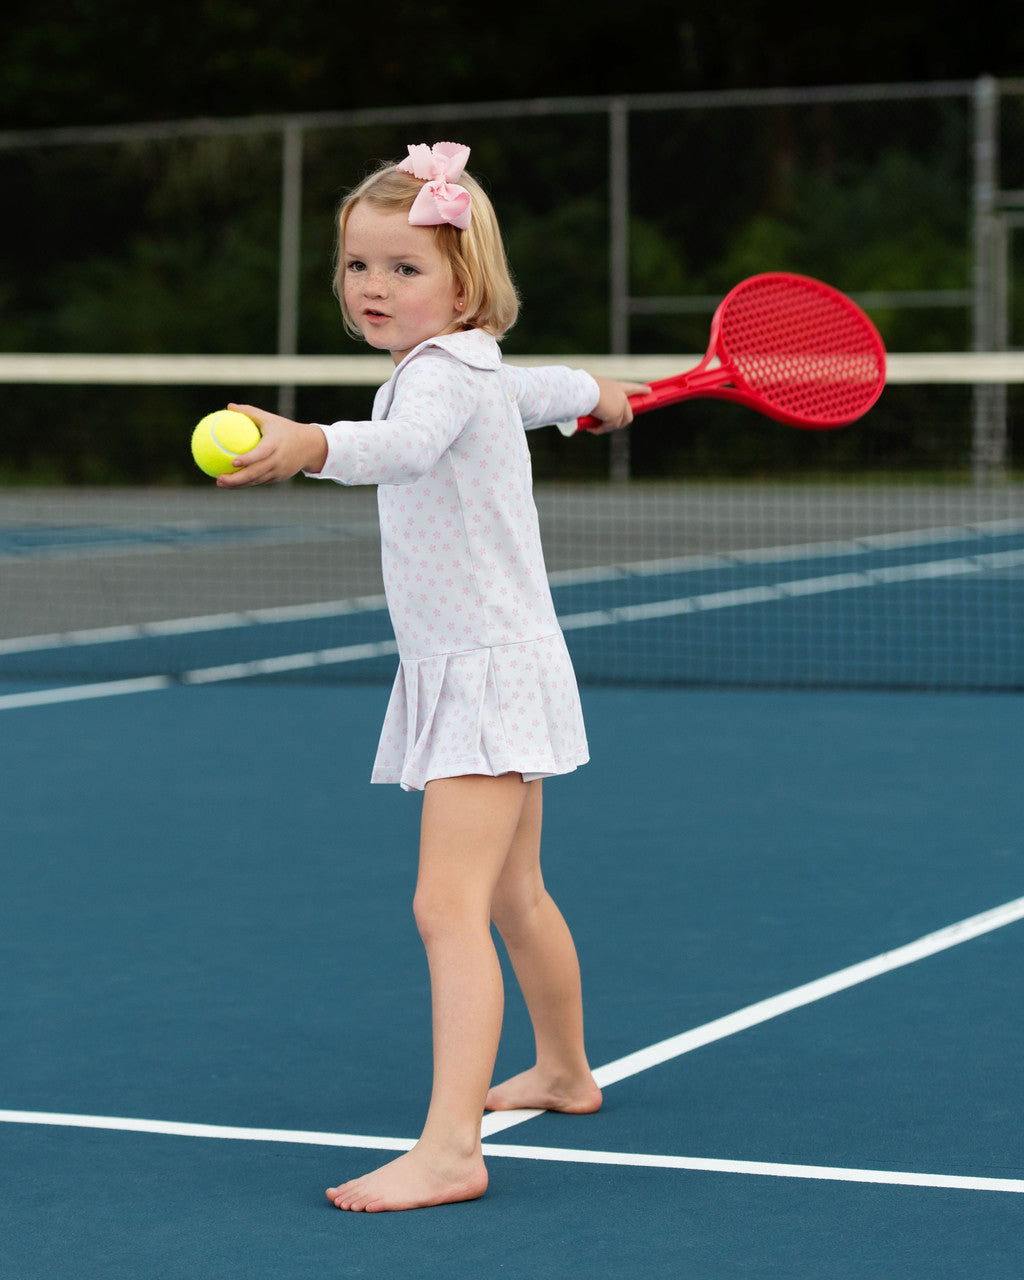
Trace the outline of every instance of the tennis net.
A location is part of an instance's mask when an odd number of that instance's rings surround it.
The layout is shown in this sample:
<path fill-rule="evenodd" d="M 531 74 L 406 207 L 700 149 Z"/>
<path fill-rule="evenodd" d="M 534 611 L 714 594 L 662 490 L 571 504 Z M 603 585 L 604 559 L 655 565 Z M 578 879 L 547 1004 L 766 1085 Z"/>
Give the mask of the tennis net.
<path fill-rule="evenodd" d="M 606 479 L 609 437 L 565 440 L 555 432 L 532 432 L 537 500 L 554 598 L 581 681 L 751 687 L 1001 690 L 1024 689 L 1024 488 L 1014 469 L 1014 429 L 1021 416 L 1024 354 L 892 356 L 887 391 L 866 419 L 839 432 L 795 432 L 734 406 L 695 401 L 645 418 L 631 430 L 632 480 L 613 484 Z M 267 403 L 267 386 L 295 386 L 305 418 L 365 416 L 370 385 L 388 374 L 379 359 L 0 357 L 0 379 L 25 417 L 62 426 L 45 461 L 53 475 L 19 469 L 13 452 L 0 493 L 0 678 L 8 689 L 160 675 L 190 683 L 246 679 L 390 680 L 396 650 L 383 601 L 374 493 L 299 479 L 283 486 L 225 494 L 189 471 L 188 436 L 192 421 L 229 397 Z M 688 365 L 689 357 L 580 358 L 572 363 L 623 376 L 651 379 Z"/>

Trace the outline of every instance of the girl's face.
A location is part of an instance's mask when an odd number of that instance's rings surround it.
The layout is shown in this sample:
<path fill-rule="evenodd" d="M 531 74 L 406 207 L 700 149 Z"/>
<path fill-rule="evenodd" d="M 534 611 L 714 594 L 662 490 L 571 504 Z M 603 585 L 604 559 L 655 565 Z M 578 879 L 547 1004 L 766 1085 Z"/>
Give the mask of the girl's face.
<path fill-rule="evenodd" d="M 464 292 L 454 278 L 447 260 L 437 246 L 432 228 L 410 225 L 406 214 L 380 212 L 361 200 L 352 207 L 345 228 L 343 251 L 344 274 L 343 293 L 347 312 L 371 346 L 391 352 L 396 365 L 420 342 L 459 328 Z"/>

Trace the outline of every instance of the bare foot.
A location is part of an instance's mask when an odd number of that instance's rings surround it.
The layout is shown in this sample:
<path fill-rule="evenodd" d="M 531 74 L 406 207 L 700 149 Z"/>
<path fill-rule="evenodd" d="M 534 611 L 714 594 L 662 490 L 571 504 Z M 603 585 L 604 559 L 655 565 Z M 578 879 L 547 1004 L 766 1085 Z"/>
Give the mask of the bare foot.
<path fill-rule="evenodd" d="M 415 1147 L 410 1151 L 366 1175 L 327 1190 L 327 1198 L 337 1207 L 344 1210 L 372 1212 L 406 1210 L 474 1199 L 483 1195 L 487 1187 L 488 1177 L 482 1158 L 442 1163 Z"/>
<path fill-rule="evenodd" d="M 490 1089 L 485 1102 L 485 1109 L 492 1111 L 523 1109 L 536 1109 L 556 1111 L 571 1114 L 590 1114 L 599 1110 L 603 1100 L 601 1090 L 590 1075 L 574 1080 L 552 1078 L 544 1074 L 536 1066 Z"/>

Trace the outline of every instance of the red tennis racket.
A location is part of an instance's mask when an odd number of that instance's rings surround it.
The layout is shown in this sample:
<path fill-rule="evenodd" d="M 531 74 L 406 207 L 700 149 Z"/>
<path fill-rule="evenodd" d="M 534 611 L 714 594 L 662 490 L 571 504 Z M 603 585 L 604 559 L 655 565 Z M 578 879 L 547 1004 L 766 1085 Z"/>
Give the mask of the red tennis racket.
<path fill-rule="evenodd" d="M 708 353 L 694 369 L 650 384 L 650 392 L 629 397 L 634 413 L 641 413 L 690 398 L 705 397 L 735 401 L 783 423 L 807 429 L 831 429 L 851 423 L 863 415 L 877 400 L 885 384 L 885 347 L 873 323 L 851 299 L 833 287 L 812 278 L 789 273 L 761 273 L 739 283 L 725 296 L 713 316 Z M 601 424 L 591 416 L 579 420 L 576 430 L 589 430 Z"/>

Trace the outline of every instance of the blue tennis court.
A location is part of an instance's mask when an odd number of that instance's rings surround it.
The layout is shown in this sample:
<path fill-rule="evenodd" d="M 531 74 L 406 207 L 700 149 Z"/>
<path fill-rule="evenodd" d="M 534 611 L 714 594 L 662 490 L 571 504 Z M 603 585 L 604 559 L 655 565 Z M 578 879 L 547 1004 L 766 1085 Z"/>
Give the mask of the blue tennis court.
<path fill-rule="evenodd" d="M 730 496 L 716 492 L 710 517 L 686 494 L 687 537 L 608 558 L 599 524 L 589 559 L 551 539 L 555 601 L 582 681 L 593 763 L 546 786 L 546 875 L 575 932 L 583 965 L 590 1056 L 606 1100 L 596 1117 L 512 1113 L 483 1120 L 492 1186 L 480 1202 L 371 1218 L 333 1210 L 322 1190 L 413 1144 L 430 1087 L 427 969 L 412 914 L 419 801 L 367 781 L 396 655 L 378 584 L 354 560 L 373 523 L 356 506 L 276 520 L 272 508 L 168 508 L 145 517 L 0 521 L 0 568 L 11 609 L 0 645 L 0 754 L 5 796 L 0 1136 L 5 1148 L 0 1223 L 8 1272 L 22 1280 L 102 1277 L 520 1276 L 865 1277 L 1017 1277 L 1024 1165 L 1019 1114 L 1024 891 L 1018 775 L 1024 527 L 1012 502 L 927 520 L 912 502 L 880 521 L 829 508 L 816 528 L 792 516 L 724 534 L 713 518 Z M 290 583 L 314 546 L 343 566 L 337 594 L 249 596 L 244 568 L 282 563 Z M 498 1077 L 528 1065 L 532 1035 L 511 979 Z M 221 553 L 236 572 L 217 581 L 194 571 Z"/>
<path fill-rule="evenodd" d="M 321 1190 L 415 1138 L 430 1080 L 426 970 L 410 912 L 418 802 L 365 781 L 386 691 L 378 687 L 241 683 L 5 708 L 2 747 L 7 793 L 3 1095 L 3 1235 L 10 1273 L 19 1277 L 404 1275 L 646 1275 L 669 1269 L 697 1276 L 1016 1276 L 1024 1162 L 1018 1118 L 1022 891 L 1015 698 L 995 695 L 587 689 L 593 764 L 547 787 L 547 872 L 581 946 L 592 1058 L 605 1085 L 606 1109 L 592 1118 L 543 1115 L 489 1130 L 491 1189 L 479 1203 L 370 1219 L 333 1211 Z M 520 1069 L 531 1048 L 524 1013 L 510 998 L 498 1071 Z M 913 954 L 889 969 L 877 960 L 907 946 Z M 868 962 L 847 987 L 832 976 Z"/>

